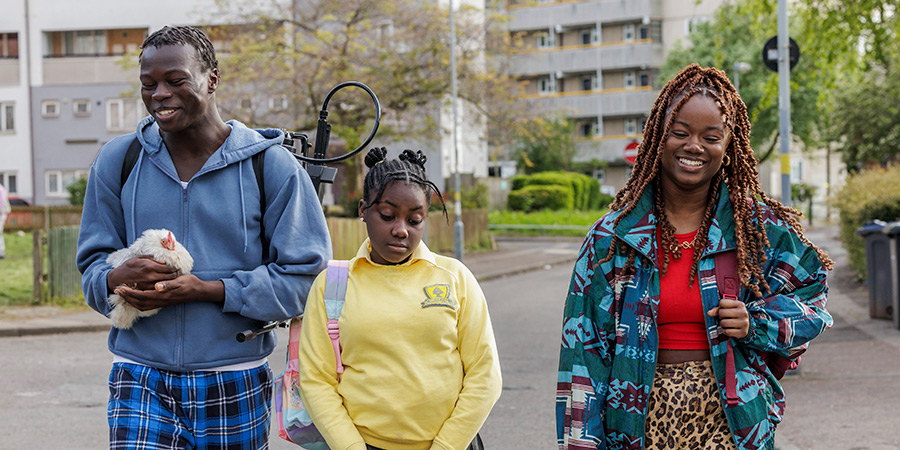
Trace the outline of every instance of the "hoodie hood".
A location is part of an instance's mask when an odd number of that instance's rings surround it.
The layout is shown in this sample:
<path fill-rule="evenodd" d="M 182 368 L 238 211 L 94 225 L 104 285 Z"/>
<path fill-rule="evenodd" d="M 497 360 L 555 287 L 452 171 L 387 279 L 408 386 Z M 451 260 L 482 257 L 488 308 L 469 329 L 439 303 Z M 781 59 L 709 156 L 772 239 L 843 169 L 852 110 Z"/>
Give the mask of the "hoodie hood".
<path fill-rule="evenodd" d="M 279 129 L 251 129 L 236 120 L 226 122 L 232 130 L 225 142 L 208 160 L 205 167 L 218 167 L 231 164 L 246 159 L 259 152 L 269 147 L 282 144 L 285 134 Z M 152 116 L 147 116 L 137 125 L 137 137 L 142 144 L 145 152 L 151 155 L 156 155 L 163 149 L 163 142 L 158 125 Z"/>

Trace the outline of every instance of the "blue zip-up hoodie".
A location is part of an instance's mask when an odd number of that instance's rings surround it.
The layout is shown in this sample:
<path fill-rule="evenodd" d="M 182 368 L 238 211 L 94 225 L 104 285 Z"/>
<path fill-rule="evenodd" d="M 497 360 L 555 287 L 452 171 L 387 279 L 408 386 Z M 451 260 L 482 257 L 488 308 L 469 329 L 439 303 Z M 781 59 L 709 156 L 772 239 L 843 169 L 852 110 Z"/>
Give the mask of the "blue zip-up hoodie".
<path fill-rule="evenodd" d="M 308 175 L 281 144 L 284 136 L 280 130 L 251 130 L 235 120 L 228 122 L 232 129 L 228 138 L 183 188 L 155 121 L 149 116 L 139 123 L 136 135 L 143 148 L 124 186 L 119 186 L 125 153 L 136 134 L 120 136 L 102 147 L 92 167 L 87 187 L 76 259 L 87 304 L 102 314 L 109 316 L 107 276 L 112 267 L 105 261 L 110 253 L 131 244 L 146 229 L 164 228 L 172 231 L 176 239 L 187 248 L 194 260 L 192 274 L 205 281 L 221 280 L 226 288 L 224 306 L 209 302 L 186 303 L 162 308 L 158 314 L 138 320 L 130 330 L 111 329 L 108 344 L 113 353 L 156 368 L 175 371 L 189 371 L 256 360 L 271 354 L 277 342 L 273 331 L 241 344 L 234 339 L 237 332 L 262 326 L 266 321 L 281 320 L 301 314 L 311 284 L 331 256 L 331 245 L 323 213 Z M 260 193 L 250 156 L 267 150 L 263 171 L 266 205 L 264 215 L 260 211 Z M 269 244 L 270 263 L 263 265 L 260 233 L 263 229 Z"/>

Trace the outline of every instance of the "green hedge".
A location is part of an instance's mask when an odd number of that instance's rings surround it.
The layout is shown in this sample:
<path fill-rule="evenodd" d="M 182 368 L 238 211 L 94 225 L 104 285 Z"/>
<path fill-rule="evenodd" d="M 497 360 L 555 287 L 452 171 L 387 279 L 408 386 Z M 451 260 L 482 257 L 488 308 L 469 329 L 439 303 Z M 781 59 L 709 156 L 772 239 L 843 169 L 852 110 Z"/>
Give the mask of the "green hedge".
<path fill-rule="evenodd" d="M 559 186 L 570 191 L 572 199 L 569 209 L 584 210 L 598 209 L 603 207 L 603 194 L 600 193 L 598 181 L 592 177 L 583 174 L 571 172 L 541 172 L 530 175 L 520 175 L 513 177 L 510 196 L 516 199 L 510 201 L 509 208 L 514 210 L 527 211 L 541 209 L 534 204 L 539 202 L 529 202 L 521 198 L 529 193 L 538 191 L 523 191 L 526 187 L 535 186 Z"/>
<path fill-rule="evenodd" d="M 529 185 L 517 190 L 510 192 L 508 199 L 508 207 L 513 210 L 522 211 L 533 211 L 546 209 L 553 210 L 572 210 L 574 198 L 571 188 L 565 186 L 551 185 Z"/>
<path fill-rule="evenodd" d="M 847 178 L 846 183 L 834 197 L 834 204 L 840 213 L 840 238 L 849 256 L 850 264 L 857 272 L 859 278 L 864 280 L 867 275 L 864 238 L 856 234 L 856 230 L 864 224 L 873 220 L 893 221 L 900 219 L 900 166 L 895 165 L 887 168 L 869 169 Z"/>

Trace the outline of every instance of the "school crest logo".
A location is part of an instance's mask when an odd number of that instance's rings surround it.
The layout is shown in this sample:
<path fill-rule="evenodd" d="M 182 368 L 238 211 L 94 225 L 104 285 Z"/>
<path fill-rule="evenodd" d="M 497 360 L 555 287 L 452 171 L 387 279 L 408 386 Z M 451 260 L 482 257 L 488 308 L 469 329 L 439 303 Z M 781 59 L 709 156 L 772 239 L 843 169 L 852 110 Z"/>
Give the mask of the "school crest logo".
<path fill-rule="evenodd" d="M 446 307 L 455 310 L 455 304 L 450 295 L 452 290 L 448 284 L 434 284 L 436 285 L 425 286 L 424 291 L 426 298 L 422 303 L 422 308 L 437 307 Z"/>

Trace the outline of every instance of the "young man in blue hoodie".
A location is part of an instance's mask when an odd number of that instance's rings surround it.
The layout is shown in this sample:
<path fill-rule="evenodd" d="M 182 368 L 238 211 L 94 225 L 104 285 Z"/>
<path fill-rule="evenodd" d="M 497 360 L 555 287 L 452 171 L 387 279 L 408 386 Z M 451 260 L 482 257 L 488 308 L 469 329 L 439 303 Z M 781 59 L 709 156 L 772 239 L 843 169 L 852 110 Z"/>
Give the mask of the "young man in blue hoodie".
<path fill-rule="evenodd" d="M 213 46 L 203 32 L 190 27 L 166 27 L 151 34 L 143 43 L 140 64 L 141 95 L 150 116 L 140 122 L 136 133 L 116 138 L 102 148 L 92 168 L 86 193 L 77 256 L 86 302 L 101 314 L 109 315 L 108 296 L 114 292 L 140 310 L 161 308 L 158 314 L 140 319 L 129 329 L 111 328 L 108 344 L 113 355 L 108 412 L 111 448 L 204 448 L 255 449 L 267 447 L 272 379 L 266 359 L 277 343 L 274 331 L 242 344 L 234 338 L 238 332 L 301 314 L 311 283 L 331 256 L 330 241 L 321 207 L 308 175 L 282 146 L 283 133 L 277 130 L 250 130 L 237 121 L 222 121 L 214 99 L 219 77 Z M 172 268 L 146 257 L 134 258 L 115 268 L 106 262 L 109 254 L 132 243 L 145 229 L 168 228 L 193 256 L 193 272 L 177 277 Z M 122 172 L 128 147 L 136 138 L 142 147 L 124 184 Z M 252 159 L 263 151 L 262 183 L 257 181 Z"/>

